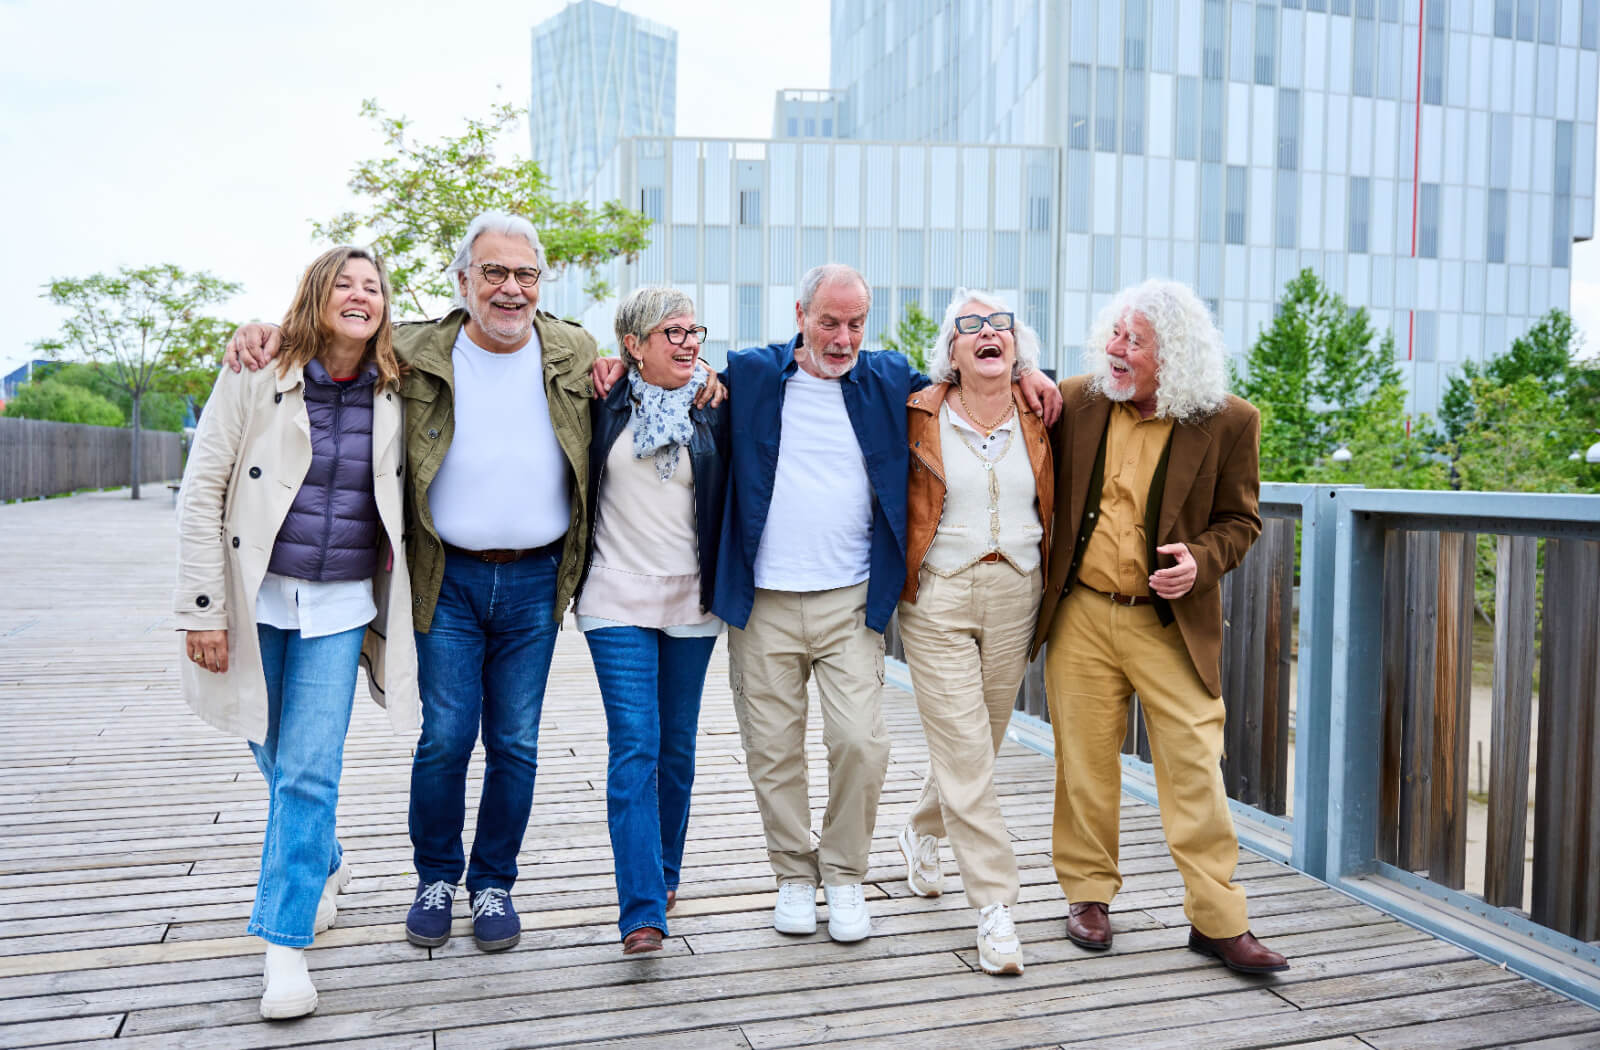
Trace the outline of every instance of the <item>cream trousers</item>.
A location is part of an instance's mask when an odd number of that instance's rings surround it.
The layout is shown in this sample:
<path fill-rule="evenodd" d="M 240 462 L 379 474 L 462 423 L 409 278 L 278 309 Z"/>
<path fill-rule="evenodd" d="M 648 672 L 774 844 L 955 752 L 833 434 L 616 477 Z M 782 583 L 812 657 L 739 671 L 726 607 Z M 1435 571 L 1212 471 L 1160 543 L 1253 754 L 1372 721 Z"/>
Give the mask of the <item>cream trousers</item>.
<path fill-rule="evenodd" d="M 929 753 L 930 773 L 909 823 L 916 834 L 950 838 L 968 903 L 979 909 L 993 903 L 1016 904 L 1019 882 L 1017 863 L 994 785 L 994 757 L 1002 743 L 1023 677 L 1042 592 L 1041 569 L 1023 575 L 1005 561 L 976 564 L 949 578 L 921 570 L 917 602 L 899 604 L 899 624 Z"/>
<path fill-rule="evenodd" d="M 881 707 L 884 637 L 865 625 L 866 582 L 849 587 L 811 593 L 756 590 L 752 612 L 744 629 L 729 628 L 730 685 L 749 772 L 764 826 L 770 861 L 779 884 L 795 881 L 836 885 L 864 881 L 879 798 L 887 769 L 890 742 Z M 814 675 L 820 696 L 828 770 L 828 801 L 818 842 L 813 846 L 806 753 L 807 683 Z"/>

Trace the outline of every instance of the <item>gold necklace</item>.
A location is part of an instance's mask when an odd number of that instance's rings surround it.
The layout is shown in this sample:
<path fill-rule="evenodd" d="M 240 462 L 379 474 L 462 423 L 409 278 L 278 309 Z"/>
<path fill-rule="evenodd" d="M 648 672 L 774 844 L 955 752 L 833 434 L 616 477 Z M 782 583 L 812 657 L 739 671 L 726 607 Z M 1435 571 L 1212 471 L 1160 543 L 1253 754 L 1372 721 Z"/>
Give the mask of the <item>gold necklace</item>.
<path fill-rule="evenodd" d="M 1010 416 L 1014 408 L 1014 395 L 1008 396 L 1007 402 L 1000 415 L 993 424 L 985 424 L 970 407 L 964 395 L 963 388 L 958 384 L 956 388 L 960 403 L 968 419 L 987 437 L 991 436 Z"/>

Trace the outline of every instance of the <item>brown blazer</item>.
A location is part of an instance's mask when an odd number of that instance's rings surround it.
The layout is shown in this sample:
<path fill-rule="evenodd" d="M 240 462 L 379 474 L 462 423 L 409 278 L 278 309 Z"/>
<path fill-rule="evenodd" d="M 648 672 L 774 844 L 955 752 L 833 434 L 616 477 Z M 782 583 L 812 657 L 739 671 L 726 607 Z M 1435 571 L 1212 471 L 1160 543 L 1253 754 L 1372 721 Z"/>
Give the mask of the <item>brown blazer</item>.
<path fill-rule="evenodd" d="M 908 481 L 907 574 L 900 600 L 916 603 L 920 567 L 934 540 L 942 513 L 946 494 L 938 413 L 950 386 L 942 382 L 912 393 L 906 403 L 910 466 Z M 1022 439 L 1034 474 L 1036 502 L 1043 528 L 1041 543 L 1041 564 L 1049 565 L 1054 485 L 1053 458 L 1047 431 L 1040 417 L 1029 410 L 1017 384 L 1013 383 Z"/>
<path fill-rule="evenodd" d="M 1239 564 L 1262 529 L 1258 510 L 1260 417 L 1256 407 L 1230 394 L 1223 409 L 1199 421 L 1174 424 L 1161 491 L 1155 545 L 1185 542 L 1195 560 L 1197 573 L 1192 590 L 1181 598 L 1156 604 L 1168 606 L 1200 679 L 1213 696 L 1221 696 L 1220 661 L 1223 619 L 1219 582 L 1224 574 Z M 1090 480 L 1107 429 L 1111 402 L 1089 388 L 1089 376 L 1076 376 L 1060 383 L 1064 403 L 1052 444 L 1059 469 L 1055 508 L 1057 534 L 1070 540 L 1058 544 L 1049 569 L 1031 655 L 1036 655 L 1047 637 L 1059 600 L 1076 577 L 1084 515 L 1091 501 Z M 1157 568 L 1172 565 L 1172 559 L 1163 555 Z"/>

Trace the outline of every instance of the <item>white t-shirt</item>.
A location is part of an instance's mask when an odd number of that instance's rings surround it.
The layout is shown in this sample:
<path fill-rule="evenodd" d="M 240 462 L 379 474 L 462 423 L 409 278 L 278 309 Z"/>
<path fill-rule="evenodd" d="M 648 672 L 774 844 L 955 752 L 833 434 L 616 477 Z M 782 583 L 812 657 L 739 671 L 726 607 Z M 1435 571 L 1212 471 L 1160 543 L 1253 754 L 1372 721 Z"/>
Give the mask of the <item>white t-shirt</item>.
<path fill-rule="evenodd" d="M 451 350 L 454 375 L 454 436 L 428 492 L 429 507 L 438 534 L 445 543 L 470 550 L 518 549 L 542 546 L 562 536 L 571 525 L 569 465 L 553 430 L 543 380 L 542 348 L 536 330 L 525 347 L 510 354 L 492 353 L 469 340 L 464 325 Z"/>
<path fill-rule="evenodd" d="M 826 590 L 857 584 L 869 578 L 872 529 L 872 493 L 860 447 L 846 411 L 841 381 L 818 378 L 798 369 L 787 382 L 781 421 L 780 443 L 772 499 L 754 565 L 754 581 L 756 588 L 796 592 Z"/>

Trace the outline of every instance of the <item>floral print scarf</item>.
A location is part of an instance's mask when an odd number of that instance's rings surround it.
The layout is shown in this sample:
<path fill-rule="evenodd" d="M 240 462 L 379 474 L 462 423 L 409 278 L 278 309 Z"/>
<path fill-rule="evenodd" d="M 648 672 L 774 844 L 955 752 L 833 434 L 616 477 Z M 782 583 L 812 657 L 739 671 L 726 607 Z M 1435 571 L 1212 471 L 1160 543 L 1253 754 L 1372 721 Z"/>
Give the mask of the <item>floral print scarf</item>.
<path fill-rule="evenodd" d="M 634 455 L 637 460 L 652 456 L 658 477 L 665 483 L 673 477 L 679 458 L 679 449 L 689 444 L 694 432 L 689 412 L 694 397 L 703 387 L 706 381 L 704 372 L 697 368 L 689 382 L 674 390 L 647 383 L 637 369 L 629 369 L 628 378 L 633 405 Z"/>

